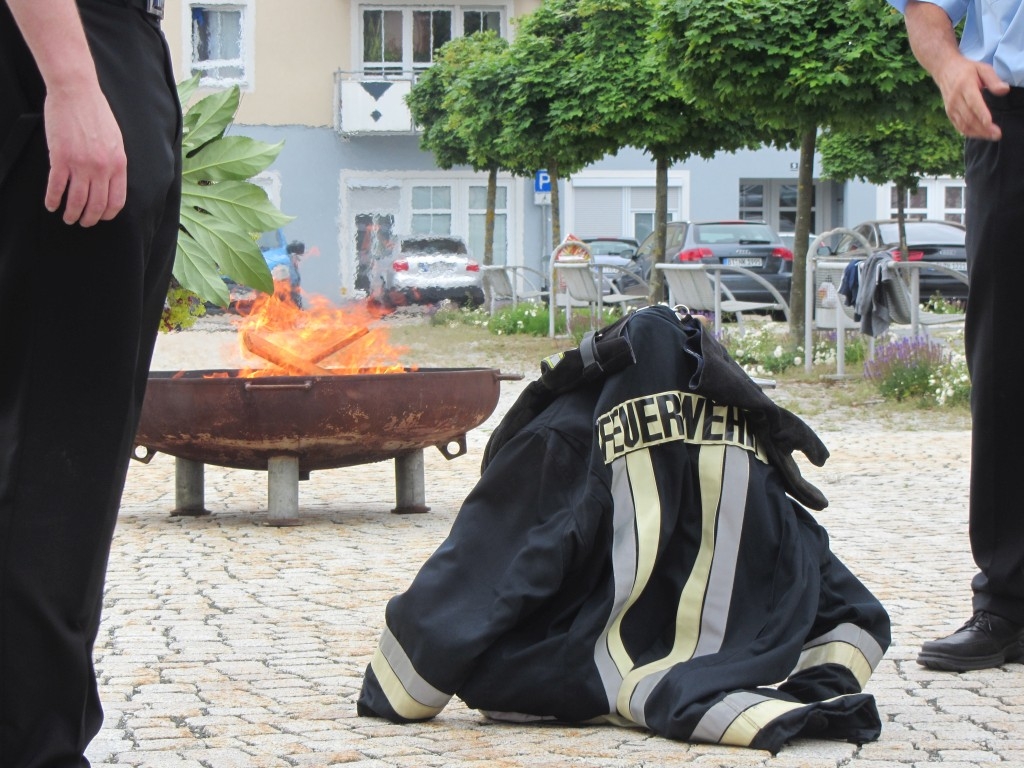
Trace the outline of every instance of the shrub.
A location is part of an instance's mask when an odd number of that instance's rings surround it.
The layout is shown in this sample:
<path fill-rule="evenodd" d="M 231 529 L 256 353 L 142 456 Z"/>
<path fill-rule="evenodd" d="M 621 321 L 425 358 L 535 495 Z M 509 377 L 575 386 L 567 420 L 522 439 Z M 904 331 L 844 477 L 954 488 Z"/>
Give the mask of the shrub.
<path fill-rule="evenodd" d="M 964 302 L 957 300 L 948 300 L 939 293 L 935 293 L 928 301 L 923 304 L 923 309 L 938 314 L 962 314 L 965 310 Z"/>
<path fill-rule="evenodd" d="M 770 326 L 766 325 L 748 326 L 742 331 L 726 331 L 721 336 L 722 343 L 729 351 L 731 356 L 749 373 L 754 375 L 777 374 L 784 372 L 789 368 L 803 364 L 803 346 L 792 344 L 789 333 L 779 333 Z"/>
<path fill-rule="evenodd" d="M 969 405 L 971 392 L 971 384 L 967 369 L 966 360 L 960 356 L 953 355 L 946 363 L 937 370 L 930 381 L 932 392 L 936 405 L 943 406 L 964 406 Z"/>
<path fill-rule="evenodd" d="M 916 400 L 923 405 L 964 403 L 969 397 L 969 384 L 966 379 L 966 365 L 959 359 L 955 359 L 949 349 L 925 337 L 905 337 L 876 345 L 874 360 L 865 362 L 865 376 L 875 385 L 884 398 L 900 401 Z"/>
<path fill-rule="evenodd" d="M 513 307 L 504 308 L 499 310 L 485 322 L 487 328 L 497 335 L 526 334 L 536 336 L 546 336 L 549 332 L 549 311 L 547 305 L 524 302 Z M 591 312 L 586 309 L 575 309 L 571 317 L 572 327 L 568 332 L 578 343 L 591 327 Z M 616 308 L 605 308 L 603 316 L 597 327 L 604 327 L 622 316 Z M 564 311 L 557 311 L 555 317 L 555 333 L 564 335 L 566 331 Z"/>
<path fill-rule="evenodd" d="M 160 331 L 165 332 L 188 329 L 194 325 L 198 318 L 206 314 L 206 307 L 198 295 L 179 286 L 172 285 L 169 289 L 159 327 Z"/>
<path fill-rule="evenodd" d="M 476 326 L 486 326 L 488 319 L 488 313 L 482 308 L 470 308 L 462 307 L 457 303 L 446 300 L 439 303 L 430 315 L 430 324 L 435 326 L 454 327 L 463 325 Z"/>
<path fill-rule="evenodd" d="M 816 331 L 812 337 L 812 363 L 815 365 L 834 366 L 836 362 L 837 344 L 837 336 L 835 331 Z M 867 356 L 868 344 L 864 335 L 858 332 L 850 331 L 845 331 L 844 346 L 844 356 L 846 365 L 863 363 Z"/>
<path fill-rule="evenodd" d="M 503 335 L 524 334 L 536 336 L 546 336 L 549 331 L 549 312 L 546 305 L 523 302 L 513 307 L 508 307 L 501 309 L 488 319 L 486 325 L 491 332 L 497 335 Z M 556 317 L 556 332 L 564 332 L 564 316 L 559 313 Z"/>

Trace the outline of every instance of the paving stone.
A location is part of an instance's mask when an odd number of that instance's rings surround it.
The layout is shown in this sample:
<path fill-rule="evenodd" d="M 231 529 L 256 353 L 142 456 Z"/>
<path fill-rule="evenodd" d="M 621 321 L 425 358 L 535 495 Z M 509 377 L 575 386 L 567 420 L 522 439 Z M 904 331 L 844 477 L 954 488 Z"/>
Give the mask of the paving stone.
<path fill-rule="evenodd" d="M 1024 665 L 960 674 L 931 671 L 915 663 L 920 643 L 955 631 L 968 616 L 973 565 L 968 546 L 966 515 L 970 435 L 966 429 L 933 428 L 923 415 L 916 427 L 894 435 L 890 424 L 870 411 L 839 424 L 827 410 L 807 418 L 832 451 L 826 467 L 800 466 L 828 497 L 831 505 L 815 517 L 828 529 L 834 551 L 884 602 L 893 620 L 893 644 L 866 688 L 876 696 L 884 724 L 880 741 L 860 746 L 817 739 L 798 740 L 774 756 L 751 750 L 669 742 L 640 729 L 496 725 L 456 701 L 432 722 L 402 726 L 356 716 L 354 702 L 381 630 L 386 602 L 408 585 L 420 565 L 444 539 L 462 501 L 478 478 L 480 457 L 488 436 L 526 382 L 504 382 L 497 410 L 483 425 L 467 434 L 467 455 L 449 461 L 432 449 L 425 452 L 427 515 L 394 516 L 394 462 L 313 472 L 299 489 L 300 527 L 267 526 L 267 474 L 207 466 L 204 476 L 208 518 L 173 517 L 175 460 L 158 453 L 148 465 L 132 462 L 115 536 L 95 657 L 107 718 L 88 752 L 95 768 L 262 768 L 537 767 L 631 768 L 675 765 L 792 768 L 957 768 L 999 762 L 1024 766 Z M 785 404 L 785 385 L 771 394 Z"/>

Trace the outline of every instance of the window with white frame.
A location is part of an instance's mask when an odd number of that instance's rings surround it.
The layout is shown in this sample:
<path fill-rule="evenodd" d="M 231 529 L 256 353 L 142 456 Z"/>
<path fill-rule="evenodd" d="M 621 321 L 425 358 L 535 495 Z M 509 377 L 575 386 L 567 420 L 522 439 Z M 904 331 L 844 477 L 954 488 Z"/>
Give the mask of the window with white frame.
<path fill-rule="evenodd" d="M 904 213 L 908 220 L 921 220 L 929 218 L 929 188 L 924 185 L 915 190 L 905 190 L 903 202 Z M 897 187 L 893 184 L 891 191 L 890 207 L 892 211 L 892 218 L 896 218 L 898 206 L 900 202 Z"/>
<path fill-rule="evenodd" d="M 467 6 L 460 5 L 440 7 L 416 6 L 367 5 L 361 7 L 360 19 L 362 36 L 362 67 L 365 75 L 395 76 L 425 70 L 432 62 L 436 51 L 445 43 L 454 38 L 482 31 L 493 31 L 504 36 L 505 7 Z"/>
<path fill-rule="evenodd" d="M 446 235 L 451 234 L 452 210 L 452 186 L 444 186 L 413 186 L 411 192 L 411 226 L 412 234 L 431 234 Z"/>
<path fill-rule="evenodd" d="M 738 207 L 739 218 L 748 221 L 766 221 L 780 233 L 789 233 L 795 231 L 797 212 L 798 189 L 796 183 L 786 179 L 775 179 L 761 180 L 741 179 L 739 184 Z M 811 231 L 815 231 L 817 189 L 817 185 L 812 186 Z"/>
<path fill-rule="evenodd" d="M 252 0 L 236 0 L 232 2 L 220 2 L 208 0 L 204 2 L 188 3 L 185 7 L 188 32 L 184 39 L 186 43 L 191 72 L 201 76 L 201 84 L 206 86 L 251 85 L 252 27 Z"/>
<path fill-rule="evenodd" d="M 965 198 L 966 188 L 964 184 L 960 183 L 952 183 L 944 186 L 944 207 L 943 216 L 944 220 L 958 223 L 965 224 Z"/>
<path fill-rule="evenodd" d="M 633 238 L 641 242 L 654 230 L 655 218 L 656 193 L 654 187 L 634 187 L 629 190 L 629 209 L 632 216 L 633 232 Z M 683 188 L 677 186 L 667 189 L 667 221 L 675 220 L 674 211 L 678 211 L 681 204 L 680 197 Z"/>
<path fill-rule="evenodd" d="M 965 185 L 963 179 L 925 179 L 920 182 L 918 189 L 914 191 L 906 190 L 903 202 L 905 215 L 908 220 L 937 219 L 965 224 Z M 889 185 L 888 213 L 890 218 L 896 218 L 899 200 L 896 185 Z"/>

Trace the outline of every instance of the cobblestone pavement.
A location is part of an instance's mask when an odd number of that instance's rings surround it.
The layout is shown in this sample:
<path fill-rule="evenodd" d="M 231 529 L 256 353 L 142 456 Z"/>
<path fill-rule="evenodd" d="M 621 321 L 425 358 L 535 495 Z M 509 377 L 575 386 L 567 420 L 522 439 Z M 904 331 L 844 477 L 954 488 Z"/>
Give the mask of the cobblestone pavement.
<path fill-rule="evenodd" d="M 894 642 L 869 684 L 885 721 L 880 741 L 862 746 L 819 740 L 800 740 L 773 757 L 764 752 L 671 742 L 637 729 L 498 725 L 456 702 L 430 723 L 401 726 L 355 716 L 355 703 L 363 673 L 377 642 L 387 599 L 405 588 L 425 558 L 442 541 L 466 493 L 474 485 L 486 437 L 525 382 L 502 383 L 502 399 L 493 417 L 468 435 L 469 454 L 448 462 L 433 448 L 426 452 L 427 515 L 391 515 L 395 500 L 393 462 L 313 473 L 300 487 L 301 527 L 266 526 L 267 473 L 206 467 L 206 518 L 174 518 L 174 460 L 160 454 L 148 465 L 132 463 L 109 568 L 104 619 L 95 653 L 107 723 L 87 752 L 94 766 L 132 765 L 148 768 L 248 768 L 288 766 L 668 766 L 924 766 L 1024 765 L 1024 666 L 959 674 L 930 672 L 914 662 L 919 644 L 958 627 L 969 611 L 970 560 L 965 519 L 969 433 L 963 429 L 895 431 L 880 419 L 840 425 L 809 417 L 833 453 L 825 468 L 807 472 L 832 502 L 818 517 L 831 533 L 833 549 L 886 604 L 894 624 Z"/>

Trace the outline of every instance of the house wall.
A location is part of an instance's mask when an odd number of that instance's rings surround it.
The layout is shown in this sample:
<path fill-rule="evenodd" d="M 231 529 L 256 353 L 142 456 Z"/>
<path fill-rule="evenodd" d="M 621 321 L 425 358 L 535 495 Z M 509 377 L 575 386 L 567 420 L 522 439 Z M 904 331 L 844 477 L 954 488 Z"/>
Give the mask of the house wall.
<path fill-rule="evenodd" d="M 203 5 L 215 8 L 218 4 L 234 7 L 242 6 L 252 27 L 253 48 L 250 81 L 244 90 L 236 122 L 247 125 L 277 125 L 334 126 L 334 72 L 348 67 L 351 57 L 351 43 L 349 3 L 335 0 L 250 0 L 243 1 L 204 0 Z M 187 4 L 179 0 L 166 0 L 163 29 L 168 40 L 177 79 L 189 77 L 188 67 L 191 53 L 191 21 Z"/>

